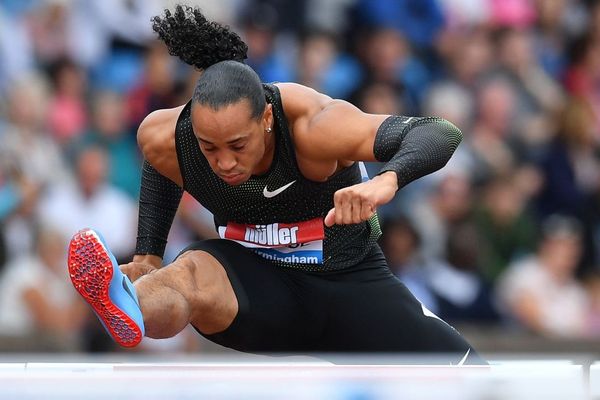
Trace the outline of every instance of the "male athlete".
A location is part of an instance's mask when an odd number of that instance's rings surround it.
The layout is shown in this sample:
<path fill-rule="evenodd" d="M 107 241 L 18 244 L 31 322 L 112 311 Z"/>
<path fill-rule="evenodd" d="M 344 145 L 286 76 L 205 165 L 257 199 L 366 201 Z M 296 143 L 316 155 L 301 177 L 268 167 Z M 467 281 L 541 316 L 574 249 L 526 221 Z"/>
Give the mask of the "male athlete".
<path fill-rule="evenodd" d="M 233 31 L 206 20 L 199 10 L 178 5 L 175 11 L 153 19 L 153 26 L 172 54 L 203 70 L 191 99 L 185 106 L 153 112 L 139 126 L 138 141 L 145 158 L 142 178 L 137 246 L 133 262 L 119 267 L 98 232 L 86 228 L 74 235 L 69 248 L 69 270 L 74 286 L 95 311 L 112 337 L 122 346 L 136 346 L 144 335 L 155 338 L 170 338 L 190 324 L 206 338 L 233 349 L 252 352 L 410 352 L 447 353 L 446 363 L 483 363 L 458 332 L 423 307 L 390 271 L 376 241 L 380 234 L 375 208 L 390 201 L 398 190 L 410 182 L 443 167 L 461 140 L 461 131 L 443 119 L 366 114 L 345 101 L 336 100 L 296 83 L 262 84 L 254 71 L 242 62 L 248 48 Z M 214 214 L 215 224 L 221 238 L 195 243 L 184 249 L 173 263 L 162 267 L 162 257 L 171 223 L 184 189 Z M 361 173 L 360 161 L 385 161 L 380 173 L 368 181 Z"/>

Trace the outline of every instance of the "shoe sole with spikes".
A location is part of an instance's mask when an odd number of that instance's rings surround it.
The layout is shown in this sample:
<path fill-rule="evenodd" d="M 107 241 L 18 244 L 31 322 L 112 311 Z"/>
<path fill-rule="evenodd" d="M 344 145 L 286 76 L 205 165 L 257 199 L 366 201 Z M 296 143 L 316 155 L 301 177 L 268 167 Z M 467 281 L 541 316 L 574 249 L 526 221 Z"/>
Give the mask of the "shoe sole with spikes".
<path fill-rule="evenodd" d="M 144 335 L 143 320 L 135 295 L 131 293 L 133 287 L 127 278 L 122 274 L 114 257 L 106 247 L 100 235 L 91 229 L 83 229 L 75 234 L 71 240 L 68 252 L 68 266 L 70 278 L 76 290 L 93 309 L 108 332 L 117 343 L 124 347 L 133 347 L 140 343 Z"/>

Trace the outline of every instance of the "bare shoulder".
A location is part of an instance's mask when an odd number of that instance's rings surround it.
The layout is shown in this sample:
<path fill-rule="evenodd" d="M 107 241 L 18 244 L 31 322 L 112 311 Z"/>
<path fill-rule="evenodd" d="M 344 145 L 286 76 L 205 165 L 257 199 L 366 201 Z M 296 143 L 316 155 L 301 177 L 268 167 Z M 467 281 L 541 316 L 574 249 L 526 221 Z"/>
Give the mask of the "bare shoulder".
<path fill-rule="evenodd" d="M 154 111 L 144 118 L 137 131 L 137 139 L 140 149 L 147 159 L 155 153 L 163 151 L 170 141 L 174 141 L 175 129 L 177 119 L 184 106 L 170 109 L 163 109 Z"/>
<path fill-rule="evenodd" d="M 345 165 L 353 161 L 374 161 L 373 146 L 376 131 L 387 115 L 378 115 L 365 113 L 347 101 L 332 98 L 308 87 L 296 84 L 280 84 L 283 107 L 290 126 L 293 131 L 293 138 L 298 156 L 314 162 L 325 164 L 329 162 Z"/>
<path fill-rule="evenodd" d="M 330 97 L 304 85 L 293 83 L 281 83 L 277 85 L 280 90 L 283 108 L 297 149 L 300 153 L 304 153 L 307 144 L 309 149 L 311 141 L 315 133 L 311 134 L 311 125 L 315 118 L 334 100 Z"/>
<path fill-rule="evenodd" d="M 309 118 L 322 110 L 332 100 L 330 97 L 304 85 L 293 83 L 278 83 L 276 85 L 280 90 L 284 111 L 289 122 L 292 123 L 299 118 Z"/>
<path fill-rule="evenodd" d="M 145 159 L 157 170 L 161 173 L 177 183 L 181 183 L 181 179 L 177 162 L 175 140 L 175 130 L 178 118 L 184 106 L 180 106 L 175 108 L 157 110 L 151 113 L 143 120 L 138 129 L 137 134 L 138 145 Z"/>

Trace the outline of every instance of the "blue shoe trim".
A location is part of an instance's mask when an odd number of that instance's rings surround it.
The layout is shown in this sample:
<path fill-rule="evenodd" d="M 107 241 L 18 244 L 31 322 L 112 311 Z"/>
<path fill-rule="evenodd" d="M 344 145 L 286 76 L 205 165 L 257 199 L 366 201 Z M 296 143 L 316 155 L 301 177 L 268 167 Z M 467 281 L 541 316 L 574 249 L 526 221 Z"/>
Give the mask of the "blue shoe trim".
<path fill-rule="evenodd" d="M 134 286 L 128 277 L 124 274 L 121 271 L 115 257 L 109 249 L 103 237 L 99 232 L 92 230 L 97 236 L 110 258 L 113 268 L 113 275 L 109 285 L 109 296 L 112 302 L 132 319 L 138 325 L 143 337 L 145 333 L 143 318 L 137 297 L 136 291 Z M 126 284 L 127 289 L 123 288 Z"/>

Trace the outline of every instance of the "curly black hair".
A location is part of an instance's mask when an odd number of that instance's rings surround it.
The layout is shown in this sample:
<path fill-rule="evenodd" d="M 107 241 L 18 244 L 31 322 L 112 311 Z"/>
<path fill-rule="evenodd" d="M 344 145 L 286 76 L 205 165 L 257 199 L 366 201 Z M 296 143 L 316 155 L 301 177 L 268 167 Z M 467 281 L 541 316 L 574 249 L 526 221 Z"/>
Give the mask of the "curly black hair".
<path fill-rule="evenodd" d="M 165 9 L 163 16 L 156 16 L 152 18 L 152 28 L 166 45 L 170 54 L 178 57 L 186 63 L 202 70 L 221 61 L 228 60 L 243 62 L 247 57 L 248 48 L 238 35 L 227 27 L 215 22 L 208 21 L 199 8 L 178 4 L 173 13 L 169 10 Z"/>

